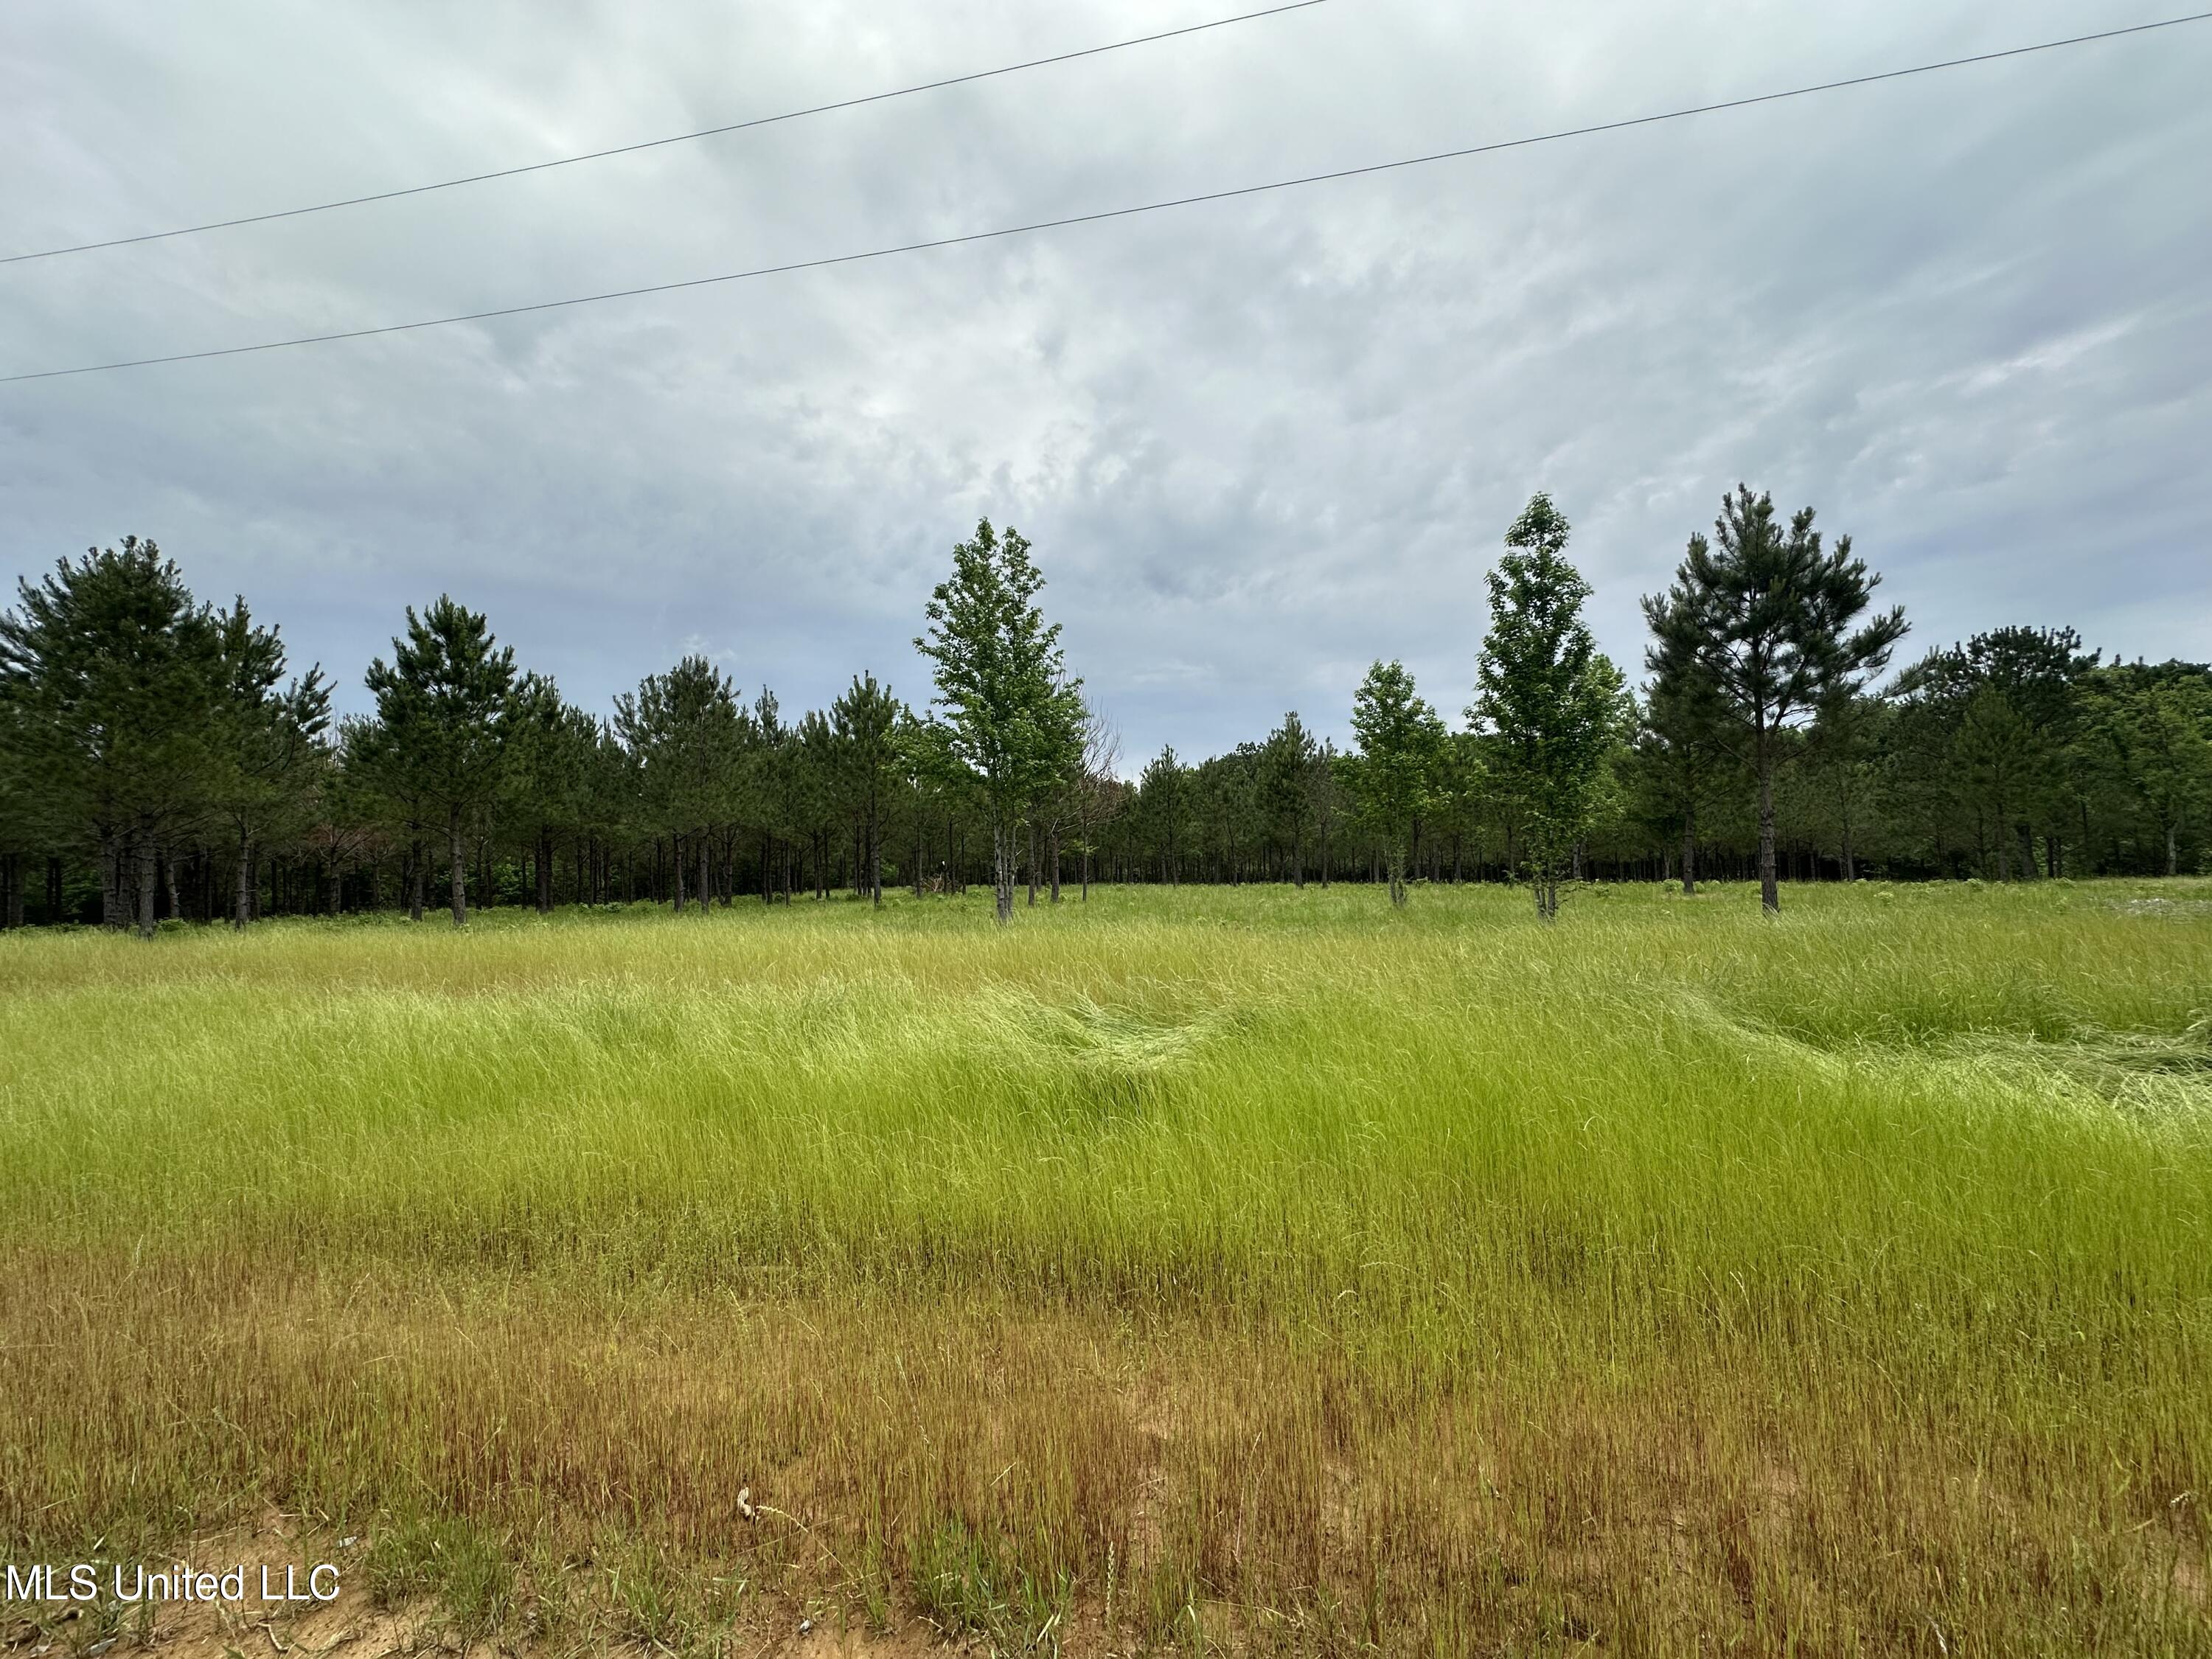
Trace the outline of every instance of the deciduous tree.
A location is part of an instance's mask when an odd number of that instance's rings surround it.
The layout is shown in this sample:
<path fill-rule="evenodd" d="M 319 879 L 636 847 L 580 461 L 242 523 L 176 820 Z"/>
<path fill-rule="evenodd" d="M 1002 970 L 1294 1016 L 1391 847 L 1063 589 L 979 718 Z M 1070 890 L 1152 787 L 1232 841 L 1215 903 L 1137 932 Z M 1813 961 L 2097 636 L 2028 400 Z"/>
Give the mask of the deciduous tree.
<path fill-rule="evenodd" d="M 1416 694 L 1413 679 L 1401 662 L 1375 662 L 1355 695 L 1352 722 L 1359 749 L 1341 763 L 1347 788 L 1362 823 L 1378 837 L 1389 878 L 1390 903 L 1401 908 L 1407 902 L 1406 862 L 1415 825 L 1429 805 L 1433 772 L 1446 740 L 1443 725 L 1431 707 Z"/>
<path fill-rule="evenodd" d="M 1075 765 L 1081 719 L 1080 682 L 1066 676 L 1058 623 L 1047 624 L 1035 599 L 1044 580 L 1030 557 L 1030 544 L 1011 527 L 1002 538 L 986 519 L 971 538 L 955 546 L 953 575 L 935 588 L 926 612 L 929 626 L 915 645 L 934 665 L 936 690 L 932 706 L 941 709 L 953 755 L 979 779 L 993 837 L 996 917 L 1002 927 L 1011 921 L 1015 866 L 1022 830 L 1036 805 Z"/>
<path fill-rule="evenodd" d="M 1492 787 L 1511 799 L 1522 827 L 1523 851 L 1539 915 L 1548 921 L 1558 915 L 1559 886 L 1604 798 L 1608 755 L 1621 741 L 1626 726 L 1623 678 L 1596 647 L 1581 612 L 1590 587 L 1564 556 L 1571 528 L 1547 495 L 1539 493 L 1508 529 L 1505 554 L 1487 577 L 1492 621 L 1478 661 L 1478 693 L 1468 718 L 1491 736 Z"/>

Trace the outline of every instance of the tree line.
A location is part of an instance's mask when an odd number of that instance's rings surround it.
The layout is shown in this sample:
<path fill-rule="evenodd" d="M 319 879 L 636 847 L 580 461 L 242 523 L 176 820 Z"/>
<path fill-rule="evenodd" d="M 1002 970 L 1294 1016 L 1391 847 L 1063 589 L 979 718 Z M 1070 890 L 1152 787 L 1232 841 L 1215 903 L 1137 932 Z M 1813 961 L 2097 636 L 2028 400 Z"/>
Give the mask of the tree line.
<path fill-rule="evenodd" d="M 1644 611 L 1650 634 L 1638 686 L 1596 648 L 1583 613 L 1591 589 L 1567 557 L 1569 523 L 1540 493 L 1507 530 L 1462 720 L 1448 721 L 1397 660 L 1377 660 L 1355 693 L 1346 751 L 1291 713 L 1267 734 L 1193 765 L 1168 748 L 1125 779 L 1115 732 L 1068 670 L 1029 542 L 987 521 L 957 547 L 915 643 L 932 677 L 919 708 L 864 672 L 828 708 L 793 716 L 698 655 L 646 678 L 603 715 L 578 708 L 497 642 L 485 617 L 446 596 L 416 611 L 363 677 L 374 712 L 337 720 L 320 667 L 295 674 L 278 629 L 194 599 L 175 563 L 139 538 L 59 562 L 0 617 L 0 921 L 136 928 L 298 914 L 401 909 L 420 921 L 436 892 L 458 926 L 475 904 L 720 906 L 845 893 L 880 905 L 887 884 L 924 896 L 988 884 L 998 918 L 1097 882 L 1371 882 L 1401 905 L 1417 882 L 1518 881 L 1547 921 L 1578 882 L 1755 878 L 1771 910 L 1784 878 L 2026 878 L 2194 871 L 2206 857 L 2212 801 L 2212 672 L 2202 664 L 2106 662 L 2069 628 L 2004 627 L 1929 653 L 1883 683 L 1906 621 L 1872 603 L 1880 579 L 1839 539 L 1740 485 Z"/>

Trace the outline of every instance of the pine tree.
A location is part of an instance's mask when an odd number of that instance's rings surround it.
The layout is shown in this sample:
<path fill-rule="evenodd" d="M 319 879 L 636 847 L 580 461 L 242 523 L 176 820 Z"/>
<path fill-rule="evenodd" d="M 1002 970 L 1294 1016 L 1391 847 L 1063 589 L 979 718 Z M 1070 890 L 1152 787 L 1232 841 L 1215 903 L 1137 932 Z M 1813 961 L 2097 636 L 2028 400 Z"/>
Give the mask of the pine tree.
<path fill-rule="evenodd" d="M 1852 632 L 1851 624 L 1866 611 L 1880 579 L 1851 554 L 1850 538 L 1840 538 L 1832 552 L 1825 551 L 1811 507 L 1802 508 L 1784 526 L 1768 495 L 1755 497 L 1741 483 L 1716 520 L 1714 542 L 1693 534 L 1673 587 L 1644 605 L 1661 650 L 1695 659 L 1757 780 L 1761 906 L 1771 915 L 1779 909 L 1775 853 L 1774 785 L 1784 733 L 1808 719 L 1828 699 L 1848 693 L 1881 669 L 1907 627 L 1900 608 L 1875 616 Z"/>
<path fill-rule="evenodd" d="M 209 799 L 234 849 L 233 927 L 243 929 L 252 918 L 255 861 L 263 843 L 306 828 L 305 817 L 313 802 L 305 783 L 328 760 L 322 737 L 328 727 L 331 690 L 317 666 L 284 687 L 287 658 L 278 629 L 254 625 L 242 596 L 217 617 L 219 694 L 210 707 Z"/>
<path fill-rule="evenodd" d="M 1302 891 L 1305 884 L 1304 858 L 1307 830 L 1313 812 L 1310 777 L 1319 750 L 1295 710 L 1289 712 L 1263 744 L 1262 801 L 1273 834 L 1287 843 L 1293 884 Z"/>
<path fill-rule="evenodd" d="M 832 706 L 831 717 L 841 746 L 844 789 L 858 817 L 862 836 L 862 858 L 866 884 L 874 908 L 882 907 L 882 835 L 884 817 L 901 768 L 897 731 L 908 713 L 886 685 L 878 684 L 872 672 L 857 677 Z"/>
<path fill-rule="evenodd" d="M 1190 779 L 1171 745 L 1167 745 L 1145 767 L 1139 779 L 1138 813 L 1160 861 L 1162 883 L 1171 885 L 1179 884 L 1187 820 L 1189 815 Z"/>
<path fill-rule="evenodd" d="M 738 769 L 744 745 L 744 716 L 732 681 L 706 659 L 687 656 L 667 673 L 648 676 L 634 693 L 617 696 L 614 728 L 636 764 L 640 806 L 656 832 L 665 831 L 671 848 L 674 910 L 680 915 L 686 906 L 688 865 L 703 916 L 710 894 L 711 838 L 716 821 L 732 817 Z"/>
<path fill-rule="evenodd" d="M 0 696 L 11 706 L 13 738 L 25 787 L 37 793 L 59 840 L 92 845 L 101 869 L 103 925 L 119 930 L 135 921 L 143 937 L 153 933 L 160 861 L 191 830 L 204 805 L 212 758 L 211 723 L 222 683 L 217 629 L 211 612 L 194 602 L 174 562 L 163 559 L 155 543 L 131 536 L 114 550 L 90 549 L 79 561 L 61 561 L 40 585 L 19 582 L 19 608 L 0 615 Z"/>
<path fill-rule="evenodd" d="M 1676 626 L 1663 599 L 1645 600 L 1646 615 L 1661 607 L 1653 626 L 1656 642 L 1646 649 L 1645 665 L 1651 677 L 1638 716 L 1634 742 L 1635 770 L 1652 817 L 1670 822 L 1680 834 L 1680 883 L 1685 896 L 1697 891 L 1700 813 L 1733 763 L 1723 739 L 1724 713 L 1716 688 L 1695 647 L 1693 630 Z"/>
<path fill-rule="evenodd" d="M 512 650 L 496 646 L 485 619 L 443 595 L 420 617 L 409 606 L 404 638 L 393 638 L 394 662 L 373 661 L 365 681 L 375 701 L 380 740 L 375 749 L 392 792 L 444 817 L 449 864 L 451 912 L 457 928 L 467 923 L 465 831 L 500 794 L 516 677 Z"/>

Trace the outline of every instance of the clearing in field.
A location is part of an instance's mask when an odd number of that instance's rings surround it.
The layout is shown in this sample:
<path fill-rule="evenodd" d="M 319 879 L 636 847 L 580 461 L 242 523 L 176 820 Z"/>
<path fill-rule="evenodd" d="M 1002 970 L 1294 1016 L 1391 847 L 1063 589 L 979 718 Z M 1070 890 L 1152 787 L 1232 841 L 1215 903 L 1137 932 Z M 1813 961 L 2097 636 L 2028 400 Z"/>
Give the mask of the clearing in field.
<path fill-rule="evenodd" d="M 1370 890 L 1109 890 L 992 928 L 988 899 L 484 918 L 452 929 L 310 921 L 131 941 L 92 933 L 0 939 L 0 1527 L 13 1559 L 151 1559 L 218 1535 L 234 1556 L 277 1525 L 346 1565 L 347 1594 L 310 1646 L 404 1619 L 459 1642 L 757 1652 L 811 1620 L 812 1642 L 957 1637 L 1001 1651 L 1506 1650 L 2212 1651 L 2204 1505 L 2212 1499 L 2212 884 L 1801 890 L 1767 921 L 1749 890 L 1594 892 L 1547 930 L 1510 890 L 1420 889 L 1401 915 Z M 57 1655 L 160 1626 L 249 1651 L 302 1633 L 100 1607 L 47 1629 Z"/>

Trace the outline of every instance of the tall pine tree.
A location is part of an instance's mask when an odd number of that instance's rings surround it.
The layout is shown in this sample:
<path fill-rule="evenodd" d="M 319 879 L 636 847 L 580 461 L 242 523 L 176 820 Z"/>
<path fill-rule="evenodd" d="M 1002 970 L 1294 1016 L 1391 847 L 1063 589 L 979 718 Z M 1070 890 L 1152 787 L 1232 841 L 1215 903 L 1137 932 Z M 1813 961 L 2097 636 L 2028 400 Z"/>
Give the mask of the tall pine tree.
<path fill-rule="evenodd" d="M 1880 580 L 1852 553 L 1848 535 L 1826 551 L 1810 507 L 1782 522 L 1768 494 L 1756 497 L 1742 484 L 1723 502 L 1712 541 L 1694 534 L 1670 590 L 1644 603 L 1660 652 L 1696 662 L 1757 781 L 1760 900 L 1766 913 L 1778 913 L 1774 786 L 1784 732 L 1801 724 L 1832 698 L 1849 694 L 1887 664 L 1892 648 L 1907 630 L 1901 608 L 1875 616 L 1855 629 Z"/>
<path fill-rule="evenodd" d="M 393 793 L 422 803 L 425 815 L 442 815 L 448 853 L 451 913 L 456 927 L 467 923 L 465 833 L 500 793 L 517 677 L 511 649 L 497 647 L 484 618 L 443 595 L 420 617 L 409 606 L 404 636 L 393 638 L 394 661 L 374 660 L 365 679 L 374 698 L 380 739 L 377 750 Z"/>

